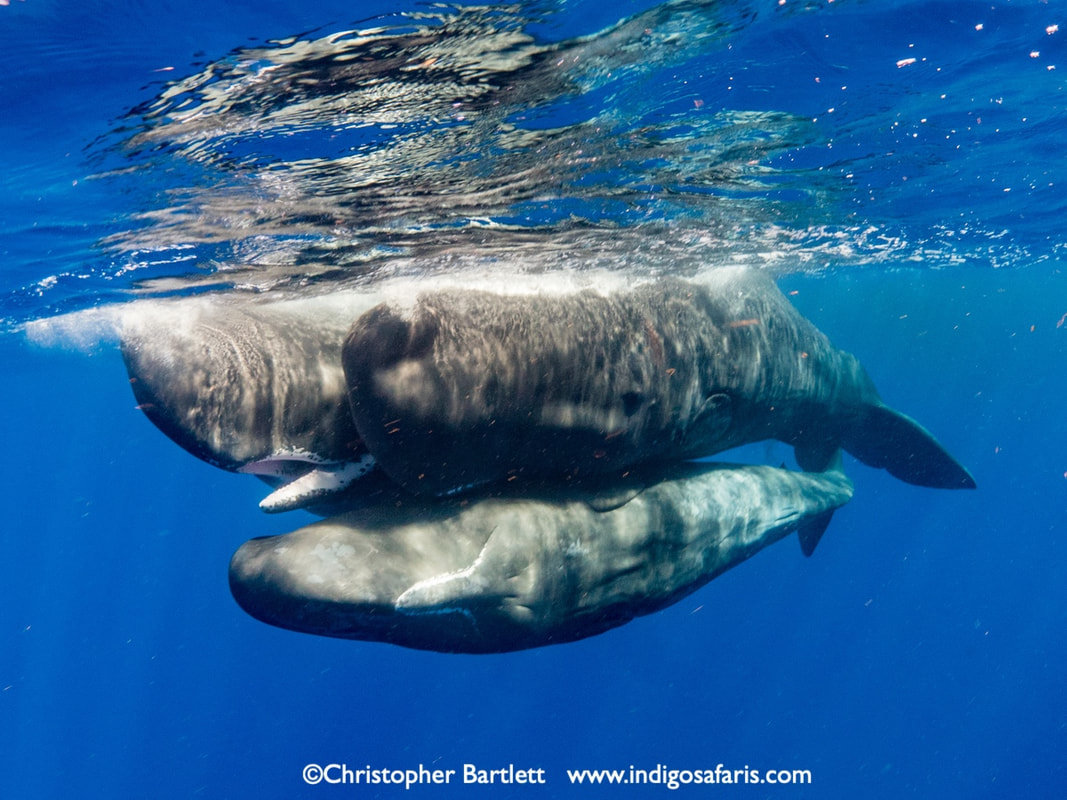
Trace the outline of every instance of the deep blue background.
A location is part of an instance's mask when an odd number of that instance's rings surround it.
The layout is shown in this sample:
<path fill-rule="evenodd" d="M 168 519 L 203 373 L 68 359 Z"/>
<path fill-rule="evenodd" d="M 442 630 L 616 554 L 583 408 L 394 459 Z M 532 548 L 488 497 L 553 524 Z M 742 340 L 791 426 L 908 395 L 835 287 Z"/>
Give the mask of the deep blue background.
<path fill-rule="evenodd" d="M 938 492 L 910 487 L 849 460 L 856 499 L 837 514 L 815 557 L 805 560 L 792 540 L 777 545 L 664 612 L 585 642 L 512 655 L 451 657 L 273 630 L 242 614 L 228 594 L 225 565 L 245 538 L 289 531 L 310 516 L 265 517 L 256 508 L 262 485 L 203 465 L 171 444 L 136 412 L 119 356 L 105 345 L 85 353 L 33 347 L 13 333 L 0 338 L 3 496 L 8 510 L 0 536 L 0 798 L 398 796 L 402 788 L 305 787 L 299 771 L 308 762 L 390 767 L 535 766 L 547 769 L 548 786 L 489 793 L 485 796 L 651 796 L 666 789 L 570 789 L 562 770 L 582 767 L 807 768 L 815 775 L 812 787 L 717 787 L 747 797 L 1054 797 L 1067 779 L 1067 581 L 1067 421 L 1064 416 L 1067 294 L 1055 223 L 1067 120 L 1055 70 L 1062 35 L 1044 33 L 1057 9 L 1007 6 L 998 18 L 982 4 L 846 5 L 766 32 L 781 49 L 740 65 L 747 79 L 737 107 L 788 108 L 804 114 L 827 108 L 804 65 L 847 72 L 848 84 L 865 87 L 835 134 L 838 148 L 869 142 L 853 205 L 907 231 L 959 216 L 1004 231 L 988 258 L 934 270 L 920 262 L 896 262 L 784 279 L 796 305 L 838 344 L 859 356 L 890 403 L 924 422 L 977 477 L 978 492 Z M 154 69 L 220 57 L 251 37 L 279 36 L 365 17 L 344 4 L 84 4 L 76 9 L 31 1 L 0 9 L 5 120 L 0 129 L 5 314 L 43 315 L 88 287 L 107 260 L 91 243 L 129 209 L 86 177 L 83 148 L 131 106 L 153 94 Z M 943 135 L 912 145 L 890 123 L 925 113 L 945 91 L 956 99 Z M 566 33 L 591 32 L 639 5 L 583 3 L 563 8 Z M 946 67 L 902 88 L 896 61 L 910 40 Z M 1005 135 L 978 133 L 966 103 L 999 120 Z M 65 271 L 67 288 L 36 296 L 25 287 Z M 710 76 L 734 71 L 732 50 L 705 70 Z M 463 796 L 475 789 L 417 788 L 422 796 Z M 849 43 L 827 54 L 811 49 L 829 35 Z M 902 172 L 922 177 L 922 189 L 903 186 Z M 988 40 L 969 39 L 979 22 Z"/>

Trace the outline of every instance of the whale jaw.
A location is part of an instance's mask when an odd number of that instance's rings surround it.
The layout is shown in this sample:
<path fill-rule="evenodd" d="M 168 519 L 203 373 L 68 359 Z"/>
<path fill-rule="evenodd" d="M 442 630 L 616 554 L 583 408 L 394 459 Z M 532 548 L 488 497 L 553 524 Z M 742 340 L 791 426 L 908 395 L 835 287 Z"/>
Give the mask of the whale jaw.
<path fill-rule="evenodd" d="M 259 503 L 259 508 L 268 513 L 277 513 L 304 508 L 327 501 L 343 493 L 353 484 L 366 476 L 377 467 L 372 455 L 365 454 L 356 460 L 340 462 L 324 462 L 311 456 L 286 453 L 273 456 L 244 465 L 236 471 L 243 473 L 256 475 L 278 487 Z"/>

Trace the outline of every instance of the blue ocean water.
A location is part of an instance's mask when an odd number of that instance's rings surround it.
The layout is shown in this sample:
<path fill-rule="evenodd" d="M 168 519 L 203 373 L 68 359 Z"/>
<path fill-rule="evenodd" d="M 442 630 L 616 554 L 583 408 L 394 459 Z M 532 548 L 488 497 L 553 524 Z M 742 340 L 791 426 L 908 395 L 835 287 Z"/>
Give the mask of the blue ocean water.
<path fill-rule="evenodd" d="M 566 769 L 807 769 L 811 785 L 681 786 L 678 794 L 737 793 L 752 797 L 1055 797 L 1067 779 L 1067 602 L 1065 378 L 1067 287 L 1064 271 L 1067 15 L 1058 3 L 894 2 L 557 3 L 499 10 L 477 24 L 528 32 L 532 42 L 601 41 L 620 19 L 649 14 L 635 30 L 583 51 L 564 88 L 535 73 L 534 96 L 512 102 L 493 130 L 546 131 L 538 146 L 570 159 L 562 171 L 491 132 L 481 162 L 461 153 L 411 154 L 393 124 L 445 140 L 467 122 L 418 110 L 435 100 L 425 84 L 367 100 L 396 118 L 325 127 L 321 107 L 256 117 L 276 93 L 269 51 L 352 29 L 438 23 L 439 6 L 335 3 L 13 3 L 1 6 L 0 249 L 5 257 L 0 303 L 5 445 L 0 670 L 0 797 L 399 797 L 402 786 L 307 786 L 300 773 L 307 763 L 396 768 L 543 767 L 545 786 L 414 786 L 422 796 L 640 797 L 675 793 L 664 786 L 571 786 Z M 321 264 L 360 274 L 389 269 L 391 254 L 418 256 L 405 269 L 436 268 L 443 253 L 510 247 L 562 236 L 579 262 L 589 240 L 629 268 L 638 250 L 663 271 L 694 257 L 771 265 L 798 309 L 865 364 L 887 402 L 922 421 L 977 478 L 977 492 L 941 492 L 909 486 L 847 459 L 856 491 L 809 560 L 791 540 L 777 544 L 667 610 L 579 643 L 499 656 L 442 655 L 277 631 L 246 616 L 228 594 L 226 564 L 246 538 L 287 532 L 311 517 L 259 513 L 262 485 L 203 464 L 170 443 L 136 411 L 118 350 L 106 340 L 42 347 L 22 335 L 26 322 L 142 296 L 310 285 L 334 279 Z M 437 198 L 419 181 L 456 180 L 458 186 L 533 174 L 511 197 Z M 159 103 L 173 82 L 207 75 L 197 86 L 221 90 Z M 312 170 L 307 160 L 357 155 L 346 171 Z M 378 164 L 393 177 L 374 184 L 359 170 Z M 463 45 L 489 41 L 485 27 L 473 26 Z M 184 107 L 204 112 L 177 125 Z M 577 150 L 604 160 L 592 168 Z"/>

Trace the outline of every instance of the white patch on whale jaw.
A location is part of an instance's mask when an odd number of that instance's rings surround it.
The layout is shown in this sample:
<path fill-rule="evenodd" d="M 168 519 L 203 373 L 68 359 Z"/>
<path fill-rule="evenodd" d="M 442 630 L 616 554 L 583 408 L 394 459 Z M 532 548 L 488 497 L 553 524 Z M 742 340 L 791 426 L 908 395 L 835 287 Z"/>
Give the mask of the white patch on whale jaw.
<path fill-rule="evenodd" d="M 265 459 L 244 465 L 238 471 L 247 474 L 253 474 L 280 482 L 280 486 L 260 502 L 259 508 L 268 513 L 276 513 L 302 508 L 340 493 L 375 469 L 377 461 L 368 453 L 356 461 L 328 462 L 313 454 L 293 451 L 275 454 Z"/>

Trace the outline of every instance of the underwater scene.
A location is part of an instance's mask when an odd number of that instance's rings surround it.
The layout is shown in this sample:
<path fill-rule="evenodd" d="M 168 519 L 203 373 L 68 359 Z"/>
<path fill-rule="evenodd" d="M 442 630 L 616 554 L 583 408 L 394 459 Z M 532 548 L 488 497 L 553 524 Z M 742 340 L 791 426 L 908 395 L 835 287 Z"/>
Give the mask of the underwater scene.
<path fill-rule="evenodd" d="M 0 620 L 0 798 L 640 797 L 733 795 L 755 798 L 1058 797 L 1067 778 L 1067 419 L 1060 408 L 1067 393 L 1067 6 L 1054 2 L 931 2 L 927 0 L 548 0 L 526 3 L 120 3 L 0 0 L 0 167 L 0 353 L 5 441 Z"/>

